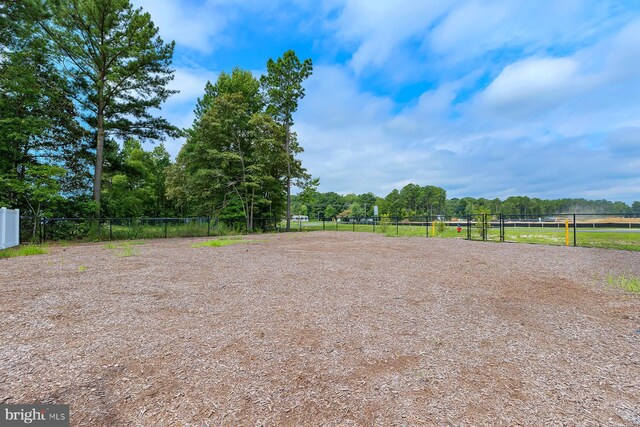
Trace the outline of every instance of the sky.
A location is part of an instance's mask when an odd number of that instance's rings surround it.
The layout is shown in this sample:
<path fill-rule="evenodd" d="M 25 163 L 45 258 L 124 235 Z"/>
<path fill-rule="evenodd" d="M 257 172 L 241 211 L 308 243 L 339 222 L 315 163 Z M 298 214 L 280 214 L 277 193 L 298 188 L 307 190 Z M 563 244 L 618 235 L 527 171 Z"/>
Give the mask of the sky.
<path fill-rule="evenodd" d="M 630 202 L 640 199 L 640 1 L 634 0 L 240 0 L 132 0 L 150 14 L 164 41 L 176 41 L 173 65 L 176 70 L 172 88 L 181 90 L 162 107 L 162 114 L 178 127 L 189 127 L 194 119 L 193 109 L 208 79 L 214 81 L 219 73 L 239 67 L 259 75 L 265 72 L 267 59 L 280 57 L 286 50 L 294 49 L 300 59 L 313 59 L 313 75 L 304 83 L 306 94 L 294 116 L 294 128 L 305 151 L 300 157 L 308 172 L 320 179 L 319 192 L 372 193 L 382 196 L 409 183 L 441 186 L 449 197 L 504 198 L 517 195 L 545 198 L 582 197 Z M 175 157 L 185 140 L 166 140 L 167 150 Z"/>

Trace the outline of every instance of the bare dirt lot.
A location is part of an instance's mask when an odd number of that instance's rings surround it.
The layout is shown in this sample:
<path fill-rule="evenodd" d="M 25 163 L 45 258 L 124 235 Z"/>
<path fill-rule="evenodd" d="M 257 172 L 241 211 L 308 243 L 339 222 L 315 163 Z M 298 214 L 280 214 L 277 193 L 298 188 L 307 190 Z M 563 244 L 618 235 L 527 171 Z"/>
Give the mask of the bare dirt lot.
<path fill-rule="evenodd" d="M 611 250 L 471 242 L 449 239 L 391 238 L 365 233 L 316 232 L 252 237 L 260 242 L 193 249 L 192 244 L 208 239 L 151 240 L 122 252 L 97 244 L 53 248 L 47 255 L 0 260 L 0 403 L 70 403 L 72 425 L 101 426 L 242 425 L 412 426 L 527 425 L 640 425 L 640 296 L 606 285 L 607 275 L 640 274 L 640 253 Z"/>

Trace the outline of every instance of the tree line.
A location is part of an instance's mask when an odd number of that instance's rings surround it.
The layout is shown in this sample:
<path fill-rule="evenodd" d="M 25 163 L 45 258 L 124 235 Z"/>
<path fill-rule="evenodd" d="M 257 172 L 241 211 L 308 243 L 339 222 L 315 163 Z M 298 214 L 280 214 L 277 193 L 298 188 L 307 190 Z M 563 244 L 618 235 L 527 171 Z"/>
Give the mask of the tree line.
<path fill-rule="evenodd" d="M 448 198 L 444 188 L 409 184 L 382 197 L 372 193 L 343 195 L 316 191 L 320 181 L 311 177 L 296 156 L 304 150 L 291 126 L 298 103 L 305 95 L 303 84 L 313 71 L 311 59 L 301 61 L 292 50 L 284 53 L 281 58 L 267 60 L 265 75 L 258 77 L 240 67 L 220 74 L 216 82 L 208 82 L 194 107 L 195 119 L 189 129 L 179 129 L 155 113 L 174 92 L 167 87 L 173 78 L 172 62 L 174 42 L 164 43 L 148 12 L 132 6 L 129 0 L 23 0 L 0 3 L 0 205 L 19 209 L 33 217 L 139 217 L 200 216 L 246 219 L 246 227 L 251 230 L 255 218 L 286 219 L 288 225 L 292 214 L 307 215 L 313 218 L 372 217 L 376 205 L 380 215 L 461 217 L 469 214 L 489 212 L 510 215 L 544 215 L 565 212 L 640 214 L 640 202 L 632 203 L 570 199 L 546 200 L 521 196 L 504 199 Z M 173 161 L 162 142 L 165 138 L 180 136 L 187 141 Z M 298 195 L 291 195 L 292 185 L 303 189 Z M 144 148 L 147 141 L 156 143 L 150 151 Z"/>
<path fill-rule="evenodd" d="M 149 14 L 141 8 L 134 8 L 129 0 L 22 0 L 0 3 L 0 205 L 18 208 L 32 216 L 97 217 L 157 217 L 181 215 L 244 216 L 250 229 L 254 216 L 289 217 L 292 185 L 302 185 L 311 179 L 296 157 L 302 150 L 295 133 L 291 131 L 298 102 L 304 95 L 303 81 L 313 72 L 311 59 L 300 61 L 292 50 L 266 63 L 267 74 L 257 79 L 249 71 L 238 69 L 220 75 L 216 83 L 208 82 L 195 108 L 196 119 L 189 129 L 179 129 L 157 114 L 161 106 L 175 91 L 168 89 L 174 73 L 171 67 L 174 45 L 163 41 Z M 161 142 L 164 138 L 186 136 L 186 142 L 174 163 Z M 148 140 L 158 144 L 147 152 L 142 144 Z"/>
<path fill-rule="evenodd" d="M 462 218 L 470 215 L 487 213 L 517 216 L 546 216 L 563 213 L 582 213 L 623 215 L 628 214 L 640 215 L 640 201 L 635 201 L 631 205 L 618 201 L 614 202 L 606 200 L 588 200 L 581 198 L 567 198 L 551 200 L 521 196 L 513 196 L 502 200 L 498 198 L 491 199 L 467 197 L 461 198 L 447 198 L 445 189 L 435 186 L 421 186 L 414 184 L 408 184 L 399 190 L 395 189 L 383 197 L 370 193 L 341 195 L 334 192 L 320 193 L 312 185 L 306 188 L 293 199 L 293 214 L 305 215 L 312 219 L 361 218 L 374 216 L 374 206 L 378 206 L 378 215 L 407 218 L 412 217 L 435 217 Z"/>

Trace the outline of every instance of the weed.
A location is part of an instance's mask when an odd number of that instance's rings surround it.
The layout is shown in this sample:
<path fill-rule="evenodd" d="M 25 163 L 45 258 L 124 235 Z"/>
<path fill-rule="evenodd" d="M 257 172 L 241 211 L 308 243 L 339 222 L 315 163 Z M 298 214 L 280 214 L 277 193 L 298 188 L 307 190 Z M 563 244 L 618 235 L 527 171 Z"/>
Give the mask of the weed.
<path fill-rule="evenodd" d="M 48 254 L 49 252 L 47 248 L 43 246 L 31 245 L 22 245 L 16 247 L 0 250 L 0 258 L 8 258 L 22 256 L 38 255 L 43 254 Z"/>
<path fill-rule="evenodd" d="M 212 240 L 198 243 L 193 245 L 192 248 L 209 247 L 218 247 L 227 246 L 239 243 L 252 243 L 259 242 L 256 240 L 247 240 L 236 238 L 219 238 L 221 239 Z"/>
<path fill-rule="evenodd" d="M 124 244 L 126 245 L 123 245 L 120 252 L 116 252 L 115 256 L 122 257 L 128 257 L 136 255 L 136 253 L 134 249 L 128 244 Z"/>
<path fill-rule="evenodd" d="M 614 286 L 619 287 L 627 291 L 634 293 L 640 293 L 640 277 L 635 276 L 631 274 L 624 274 L 617 276 L 610 274 L 606 280 L 608 284 Z"/>
<path fill-rule="evenodd" d="M 432 341 L 433 345 L 439 347 L 443 345 L 445 341 L 440 338 L 433 338 Z"/>
<path fill-rule="evenodd" d="M 119 249 L 119 248 L 128 246 L 133 245 L 142 245 L 146 243 L 147 242 L 140 240 L 136 240 L 138 241 L 128 241 L 123 243 L 119 243 L 111 242 L 104 245 L 105 250 L 106 249 Z"/>
<path fill-rule="evenodd" d="M 87 270 L 87 267 L 83 265 L 81 265 L 78 267 L 78 271 L 81 272 L 83 272 Z"/>

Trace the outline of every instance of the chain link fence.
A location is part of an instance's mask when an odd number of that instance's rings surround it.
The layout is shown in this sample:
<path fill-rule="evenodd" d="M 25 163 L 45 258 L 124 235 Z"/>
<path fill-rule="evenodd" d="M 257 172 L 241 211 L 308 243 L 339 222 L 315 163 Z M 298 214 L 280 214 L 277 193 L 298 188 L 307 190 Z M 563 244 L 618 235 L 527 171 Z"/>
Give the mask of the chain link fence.
<path fill-rule="evenodd" d="M 439 215 L 435 216 L 400 217 L 388 216 L 357 218 L 342 218 L 307 220 L 300 219 L 291 222 L 291 231 L 340 231 L 380 233 L 389 236 L 402 236 L 450 238 L 492 242 L 506 242 L 612 248 L 634 250 L 640 250 L 640 214 L 624 214 L 563 213 L 550 215 L 523 215 L 477 214 L 460 217 Z M 177 218 L 37 218 L 23 217 L 21 221 L 21 237 L 23 242 L 80 241 L 107 241 L 114 240 L 234 235 L 252 233 L 276 233 L 285 231 L 285 221 L 273 218 L 255 218 L 250 228 L 245 218 L 219 218 L 199 217 Z"/>

